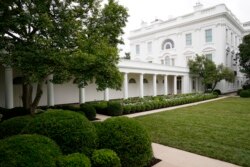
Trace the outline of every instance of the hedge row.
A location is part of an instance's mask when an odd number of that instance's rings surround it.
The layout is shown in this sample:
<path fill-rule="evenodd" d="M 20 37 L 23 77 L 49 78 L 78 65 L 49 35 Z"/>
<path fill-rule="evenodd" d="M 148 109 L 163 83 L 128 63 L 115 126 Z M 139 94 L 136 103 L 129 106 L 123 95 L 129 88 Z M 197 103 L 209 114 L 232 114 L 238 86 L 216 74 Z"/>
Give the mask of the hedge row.
<path fill-rule="evenodd" d="M 92 123 L 81 114 L 75 112 L 62 110 L 49 110 L 33 117 L 18 117 L 3 121 L 0 125 L 2 139 L 0 141 L 0 166 L 23 167 L 36 166 L 75 167 L 79 166 L 88 167 L 92 166 L 115 167 L 142 167 L 148 164 L 152 157 L 151 139 L 145 129 L 137 122 L 131 119 L 122 117 L 112 118 L 100 123 Z"/>

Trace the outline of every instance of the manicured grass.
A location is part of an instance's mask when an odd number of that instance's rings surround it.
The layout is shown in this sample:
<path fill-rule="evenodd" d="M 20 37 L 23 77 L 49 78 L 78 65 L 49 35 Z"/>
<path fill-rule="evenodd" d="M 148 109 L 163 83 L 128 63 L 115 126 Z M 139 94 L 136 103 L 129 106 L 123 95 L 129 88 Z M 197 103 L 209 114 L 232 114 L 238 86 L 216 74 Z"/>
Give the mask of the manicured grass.
<path fill-rule="evenodd" d="M 240 165 L 250 167 L 250 98 L 229 98 L 195 106 L 178 109 L 141 117 L 135 118 L 144 125 L 151 134 L 153 142 L 159 143 L 168 146 L 177 148 L 195 153 L 229 162 Z"/>

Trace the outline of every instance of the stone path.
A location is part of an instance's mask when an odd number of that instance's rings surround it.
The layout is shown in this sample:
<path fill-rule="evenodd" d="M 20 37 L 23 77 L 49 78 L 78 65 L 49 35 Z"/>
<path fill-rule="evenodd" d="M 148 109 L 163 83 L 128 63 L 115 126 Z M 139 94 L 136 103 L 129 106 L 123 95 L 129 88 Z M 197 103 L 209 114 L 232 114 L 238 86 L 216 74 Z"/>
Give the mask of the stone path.
<path fill-rule="evenodd" d="M 162 160 L 161 162 L 153 166 L 156 167 L 239 167 L 236 165 L 232 164 L 222 161 L 210 158 L 192 153 L 185 151 L 169 147 L 155 143 L 152 143 L 153 152 L 155 157 Z M 215 101 L 233 96 L 235 95 L 233 94 L 229 94 L 231 95 L 224 96 L 214 99 L 199 102 L 182 105 L 171 107 L 159 109 L 143 112 L 131 114 L 126 116 L 131 118 L 141 116 L 162 112 L 175 109 L 180 108 L 197 105 L 199 104 L 206 103 L 213 101 Z M 97 118 L 101 121 L 103 121 L 108 118 L 110 118 L 109 116 L 101 115 L 102 114 L 97 114 L 96 118 Z"/>

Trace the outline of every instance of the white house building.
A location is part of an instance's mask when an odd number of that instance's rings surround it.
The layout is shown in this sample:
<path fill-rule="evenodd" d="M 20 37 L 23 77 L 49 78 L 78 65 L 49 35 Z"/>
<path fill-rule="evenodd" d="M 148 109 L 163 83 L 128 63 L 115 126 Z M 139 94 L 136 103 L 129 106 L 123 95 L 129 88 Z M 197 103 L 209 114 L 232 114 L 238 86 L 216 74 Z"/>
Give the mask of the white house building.
<path fill-rule="evenodd" d="M 152 22 L 150 24 L 142 23 L 141 28 L 132 31 L 129 38 L 131 51 L 131 60 L 127 60 L 121 59 L 118 65 L 119 69 L 124 75 L 124 83 L 121 91 L 107 89 L 103 92 L 96 91 L 96 85 L 92 84 L 80 90 L 71 82 L 64 84 L 53 84 L 49 82 L 44 85 L 44 93 L 39 105 L 51 105 L 69 103 L 83 103 L 87 101 L 106 100 L 120 98 L 138 97 L 162 95 L 202 91 L 203 87 L 199 78 L 189 74 L 189 69 L 187 65 L 188 60 L 194 58 L 196 54 L 203 54 L 217 64 L 221 63 L 235 71 L 236 78 L 235 83 L 229 83 L 223 80 L 218 84 L 217 88 L 224 92 L 231 92 L 235 91 L 241 87 L 245 80 L 244 75 L 239 72 L 239 67 L 234 60 L 239 51 L 238 46 L 242 41 L 243 36 L 250 33 L 250 22 L 245 23 L 241 23 L 229 9 L 223 4 L 203 9 L 203 4 L 197 3 L 194 7 L 194 12 L 183 16 L 169 19 L 164 21 L 159 19 Z M 15 79 L 19 76 L 15 71 L 8 67 L 0 66 L 0 107 L 10 108 L 23 105 L 21 99 L 22 93 L 21 84 L 15 83 Z"/>

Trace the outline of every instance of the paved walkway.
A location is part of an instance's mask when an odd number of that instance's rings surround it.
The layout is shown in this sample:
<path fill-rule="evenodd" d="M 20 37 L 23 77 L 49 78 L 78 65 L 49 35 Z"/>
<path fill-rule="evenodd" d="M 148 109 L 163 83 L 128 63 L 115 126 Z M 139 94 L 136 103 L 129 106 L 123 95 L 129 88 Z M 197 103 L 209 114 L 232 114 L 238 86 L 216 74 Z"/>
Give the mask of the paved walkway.
<path fill-rule="evenodd" d="M 232 164 L 222 161 L 210 158 L 192 153 L 173 148 L 162 145 L 156 143 L 152 143 L 153 152 L 155 157 L 162 160 L 161 162 L 153 166 L 156 167 L 239 167 L 236 165 Z M 171 107 L 154 110 L 126 115 L 126 116 L 131 118 L 141 116 L 162 112 L 175 109 L 180 108 L 197 105 L 199 104 L 206 103 L 213 101 L 215 101 L 233 96 L 235 95 L 233 94 L 229 94 L 231 95 L 224 96 L 214 99 L 193 103 L 182 105 Z M 104 121 L 111 116 L 100 115 L 102 114 L 97 114 L 96 119 L 97 117 L 100 121 Z"/>

